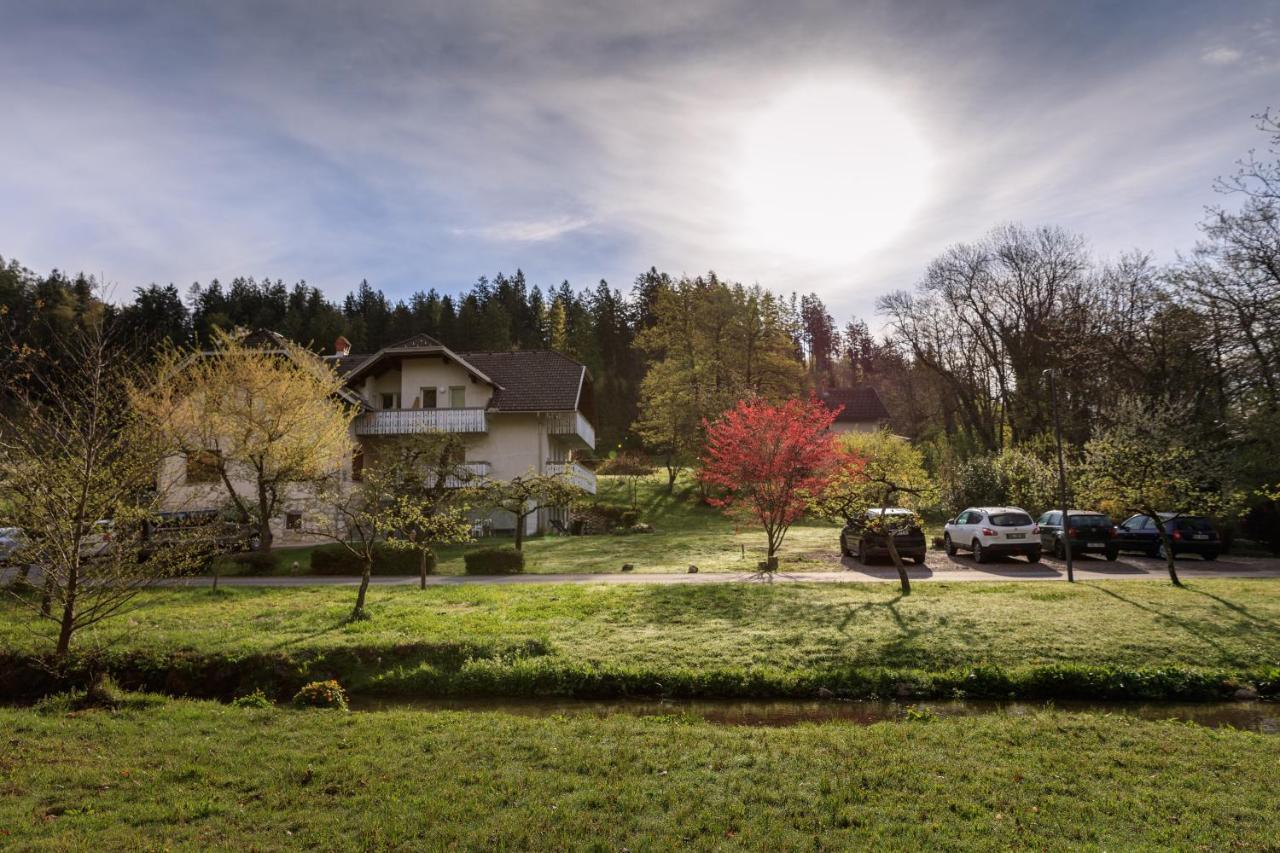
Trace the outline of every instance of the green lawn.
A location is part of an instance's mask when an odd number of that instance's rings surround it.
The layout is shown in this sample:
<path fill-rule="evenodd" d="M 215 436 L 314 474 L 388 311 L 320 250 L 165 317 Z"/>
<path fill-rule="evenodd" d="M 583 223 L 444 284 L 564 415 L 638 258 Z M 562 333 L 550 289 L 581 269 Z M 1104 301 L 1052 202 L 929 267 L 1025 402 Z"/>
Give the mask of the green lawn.
<path fill-rule="evenodd" d="M 140 683 L 177 692 L 199 691 L 201 680 L 241 669 L 305 676 L 335 675 L 359 691 L 423 696 L 435 693 L 596 694 L 672 692 L 684 695 L 809 695 L 820 686 L 846 687 L 867 681 L 855 668 L 938 674 L 976 668 L 1078 667 L 1232 674 L 1250 678 L 1280 667 L 1280 582 L 1218 579 L 1191 581 L 1184 590 L 1157 581 L 919 585 L 907 599 L 885 584 L 800 584 L 463 586 L 448 588 L 374 587 L 370 593 L 371 620 L 346 622 L 355 590 L 338 587 L 190 589 L 149 590 L 137 600 L 137 609 L 82 637 L 84 643 L 107 646 L 130 666 L 153 673 Z M 49 646 L 15 602 L 0 601 L 0 648 L 23 654 Z M 1114 687 L 1085 687 L 1085 694 L 1114 695 Z M 256 683 L 246 676 L 223 691 Z M 175 682 L 185 670 L 198 683 Z M 1078 689 L 1067 683 L 1054 696 Z M 1107 677 L 1125 683 L 1125 673 Z"/>
<path fill-rule="evenodd" d="M 124 711 L 0 710 L 5 747 L 0 753 L 0 844 L 20 849 L 538 849 L 663 850 L 679 848 L 816 849 L 1076 849 L 1275 849 L 1280 807 L 1280 737 L 1113 716 L 1060 713 L 881 723 L 867 727 L 835 723 L 784 728 L 729 728 L 691 719 L 571 716 L 531 718 L 492 713 L 247 710 L 201 702 L 133 699 Z"/>
<path fill-rule="evenodd" d="M 643 479 L 636 493 L 639 519 L 654 526 L 653 534 L 573 536 L 552 535 L 532 537 L 524 543 L 527 573 L 570 573 L 619 572 L 624 563 L 632 563 L 636 572 L 685 572 L 692 563 L 702 571 L 751 571 L 765 555 L 765 540 L 761 529 L 737 525 L 718 509 L 703 504 L 691 479 L 681 477 L 672 495 L 667 493 L 665 474 Z M 781 552 L 781 561 L 788 571 L 839 569 L 839 525 L 821 520 L 809 520 L 792 528 Z M 463 554 L 466 550 L 510 543 L 509 537 L 487 538 L 468 545 L 440 548 L 438 570 L 439 574 L 463 574 Z M 600 476 L 597 497 L 603 503 L 630 506 L 631 500 L 627 484 L 619 477 Z M 280 574 L 308 574 L 310 549 L 280 549 Z M 221 566 L 224 574 L 255 574 L 224 559 Z"/>

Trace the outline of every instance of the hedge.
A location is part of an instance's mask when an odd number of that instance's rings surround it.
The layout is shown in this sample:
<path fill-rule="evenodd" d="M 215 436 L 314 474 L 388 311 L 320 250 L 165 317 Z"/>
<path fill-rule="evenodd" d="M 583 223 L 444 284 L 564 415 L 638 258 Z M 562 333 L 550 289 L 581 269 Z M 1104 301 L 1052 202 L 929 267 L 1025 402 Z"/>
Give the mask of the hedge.
<path fill-rule="evenodd" d="M 501 546 L 470 551 L 464 554 L 465 572 L 469 575 L 511 574 L 524 572 L 524 553 L 509 546 Z"/>
<path fill-rule="evenodd" d="M 344 546 L 336 544 L 315 547 L 311 554 L 311 573 L 317 575 L 354 575 L 361 574 L 363 570 L 361 561 Z M 390 548 L 383 546 L 375 546 L 372 573 L 380 575 L 415 575 L 419 573 L 420 565 L 420 555 L 417 551 Z"/>

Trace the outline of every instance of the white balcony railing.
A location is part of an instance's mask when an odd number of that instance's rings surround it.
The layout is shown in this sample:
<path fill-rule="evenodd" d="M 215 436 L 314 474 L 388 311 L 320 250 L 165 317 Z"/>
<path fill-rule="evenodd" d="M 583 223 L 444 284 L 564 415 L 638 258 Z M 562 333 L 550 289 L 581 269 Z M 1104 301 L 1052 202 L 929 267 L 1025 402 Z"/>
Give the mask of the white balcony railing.
<path fill-rule="evenodd" d="M 589 493 L 595 494 L 597 485 L 595 472 L 576 462 L 568 461 L 548 460 L 546 467 L 546 473 L 557 476 L 563 475 L 572 483 L 579 486 Z"/>
<path fill-rule="evenodd" d="M 595 449 L 595 437 L 594 428 L 581 412 L 563 412 L 550 414 L 548 420 L 548 433 L 551 435 L 573 437 L 581 441 L 587 449 Z"/>
<path fill-rule="evenodd" d="M 458 408 L 454 409 L 392 409 L 372 411 L 359 415 L 354 422 L 356 435 L 398 435 L 434 432 L 479 433 L 487 432 L 487 421 L 485 408 Z"/>

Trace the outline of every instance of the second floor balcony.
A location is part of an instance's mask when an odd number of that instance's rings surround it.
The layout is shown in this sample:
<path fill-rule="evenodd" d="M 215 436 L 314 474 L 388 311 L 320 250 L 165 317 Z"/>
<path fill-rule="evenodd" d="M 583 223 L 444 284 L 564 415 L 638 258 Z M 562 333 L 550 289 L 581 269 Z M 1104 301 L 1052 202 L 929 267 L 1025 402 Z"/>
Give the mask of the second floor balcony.
<path fill-rule="evenodd" d="M 470 433 L 484 433 L 488 431 L 487 417 L 485 408 L 449 408 L 445 409 L 390 409 L 367 412 L 357 416 L 354 425 L 356 435 L 364 436 L 375 435 L 398 435 L 437 432 Z"/>
<path fill-rule="evenodd" d="M 577 462 L 564 460 L 548 460 L 545 469 L 547 474 L 555 476 L 563 476 L 570 482 L 578 486 L 591 494 L 596 494 L 597 482 L 595 472 Z"/>
<path fill-rule="evenodd" d="M 568 439 L 572 442 L 580 442 L 582 447 L 593 450 L 595 446 L 595 438 L 594 427 L 580 411 L 573 412 L 560 412 L 552 413 L 548 418 L 548 434 Z"/>

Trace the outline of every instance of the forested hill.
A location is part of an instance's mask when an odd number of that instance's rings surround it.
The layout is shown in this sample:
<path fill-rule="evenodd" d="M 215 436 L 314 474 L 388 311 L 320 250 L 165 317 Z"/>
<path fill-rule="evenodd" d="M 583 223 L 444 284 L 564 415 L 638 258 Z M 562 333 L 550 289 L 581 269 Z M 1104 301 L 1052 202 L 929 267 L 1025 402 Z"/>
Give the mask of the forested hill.
<path fill-rule="evenodd" d="M 681 406 L 687 419 L 717 414 L 713 407 L 747 392 L 791 396 L 820 385 L 851 383 L 871 364 L 873 344 L 864 324 L 851 320 L 843 334 L 817 295 L 783 298 L 763 290 L 720 280 L 714 273 L 681 281 L 652 269 L 639 276 L 626 294 L 602 281 L 594 289 L 576 290 L 567 282 L 545 289 L 527 282 L 522 272 L 482 279 L 456 295 L 433 290 L 394 300 L 364 281 L 338 302 L 304 282 L 248 278 L 192 285 L 184 295 L 176 286 L 152 284 L 107 295 L 113 304 L 104 304 L 98 283 L 85 274 L 37 274 L 13 260 L 0 259 L 0 301 L 9 325 L 35 346 L 50 348 L 52 331 L 87 314 L 111 313 L 119 328 L 121 341 L 143 357 L 164 340 L 182 346 L 203 346 L 214 328 L 269 328 L 329 354 L 337 337 L 346 336 L 356 352 L 368 352 L 418 333 L 426 333 L 459 350 L 555 349 L 587 364 L 595 377 L 602 451 L 637 437 L 630 431 L 642 408 L 642 382 L 651 365 L 678 348 L 685 360 L 666 377 L 687 386 L 700 405 L 667 396 L 649 406 L 660 420 L 665 406 Z"/>

